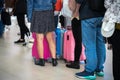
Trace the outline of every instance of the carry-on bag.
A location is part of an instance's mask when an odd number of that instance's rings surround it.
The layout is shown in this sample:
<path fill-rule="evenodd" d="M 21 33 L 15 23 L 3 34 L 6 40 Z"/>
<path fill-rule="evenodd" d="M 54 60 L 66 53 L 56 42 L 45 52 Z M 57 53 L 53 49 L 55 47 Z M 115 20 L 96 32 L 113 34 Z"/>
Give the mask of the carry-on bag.
<path fill-rule="evenodd" d="M 32 48 L 32 57 L 35 59 L 39 59 L 39 55 L 37 49 L 37 45 L 36 47 L 37 43 L 36 37 L 35 33 L 32 33 L 32 38 L 33 36 L 34 40 Z M 44 48 L 44 59 L 46 60 L 50 58 L 51 58 L 50 52 L 48 44 L 46 37 L 44 37 L 44 42 L 43 40 Z"/>
<path fill-rule="evenodd" d="M 57 27 L 55 31 L 56 35 L 56 54 L 58 59 L 61 58 L 62 58 L 63 54 L 63 35 L 65 31 L 65 29 L 58 28 Z"/>
<path fill-rule="evenodd" d="M 64 59 L 67 61 L 74 61 L 74 51 L 75 43 L 73 35 L 72 30 L 67 30 L 64 34 L 64 54 L 63 52 L 64 56 Z M 80 61 L 84 61 L 86 58 L 84 51 L 84 47 L 82 44 L 82 50 L 80 58 Z M 79 44 L 79 43 L 78 42 L 78 44 Z"/>

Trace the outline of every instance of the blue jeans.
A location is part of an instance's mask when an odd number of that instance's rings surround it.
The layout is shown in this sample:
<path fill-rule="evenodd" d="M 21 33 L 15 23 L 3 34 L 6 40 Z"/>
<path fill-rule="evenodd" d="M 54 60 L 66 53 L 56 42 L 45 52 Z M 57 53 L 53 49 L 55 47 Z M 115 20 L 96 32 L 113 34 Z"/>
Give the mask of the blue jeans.
<path fill-rule="evenodd" d="M 83 19 L 81 23 L 82 27 L 82 41 L 84 46 L 85 46 L 86 62 L 87 62 L 85 66 L 85 70 L 89 72 L 98 71 L 99 71 L 103 70 L 104 66 L 103 65 L 105 61 L 106 57 L 106 52 L 104 39 L 102 35 L 101 34 L 101 29 L 102 19 L 104 18 L 100 17 L 97 17 L 99 18 L 93 18 L 84 20 Z"/>

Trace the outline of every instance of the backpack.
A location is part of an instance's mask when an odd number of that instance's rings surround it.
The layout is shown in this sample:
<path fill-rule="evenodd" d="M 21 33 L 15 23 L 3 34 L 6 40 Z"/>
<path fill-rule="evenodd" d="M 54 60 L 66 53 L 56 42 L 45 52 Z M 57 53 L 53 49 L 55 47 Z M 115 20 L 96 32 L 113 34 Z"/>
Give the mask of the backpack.
<path fill-rule="evenodd" d="M 104 2 L 104 0 L 88 0 L 88 4 L 91 10 L 96 11 L 100 11 L 98 12 L 105 11 Z"/>

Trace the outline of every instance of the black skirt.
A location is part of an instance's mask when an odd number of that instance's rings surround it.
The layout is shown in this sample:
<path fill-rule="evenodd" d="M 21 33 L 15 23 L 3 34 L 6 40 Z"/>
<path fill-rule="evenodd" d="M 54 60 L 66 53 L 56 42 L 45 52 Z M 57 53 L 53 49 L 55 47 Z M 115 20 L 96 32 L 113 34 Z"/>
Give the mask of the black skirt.
<path fill-rule="evenodd" d="M 31 32 L 40 33 L 47 34 L 45 33 L 55 31 L 55 25 L 54 18 L 54 14 L 52 10 L 48 10 L 44 11 L 34 11 L 33 13 L 31 25 L 31 29 L 30 27 Z"/>

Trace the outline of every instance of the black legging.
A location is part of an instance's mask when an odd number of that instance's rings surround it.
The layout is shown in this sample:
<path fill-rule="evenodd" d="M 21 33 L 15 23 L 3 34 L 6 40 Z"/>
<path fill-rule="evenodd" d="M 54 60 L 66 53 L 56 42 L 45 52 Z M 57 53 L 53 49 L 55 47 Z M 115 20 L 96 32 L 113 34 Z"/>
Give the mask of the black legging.
<path fill-rule="evenodd" d="M 113 51 L 113 72 L 114 80 L 119 80 L 120 78 L 119 79 L 120 75 L 120 30 L 118 30 L 116 29 L 112 37 L 109 38 L 111 42 Z"/>
<path fill-rule="evenodd" d="M 19 38 L 24 39 L 25 37 L 25 35 L 28 31 L 29 33 L 29 30 L 26 25 L 25 22 L 25 15 L 23 14 L 18 14 L 16 15 L 17 17 L 18 24 L 20 28 L 20 31 L 21 37 Z"/>
<path fill-rule="evenodd" d="M 75 41 L 75 47 L 74 54 L 75 54 L 74 58 L 75 60 L 74 59 L 75 62 L 79 62 L 82 49 L 82 43 L 81 30 L 81 23 L 79 19 L 78 21 L 75 17 L 72 21 L 72 30 Z"/>

